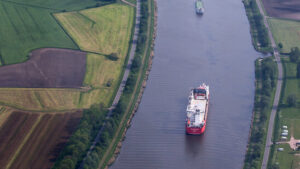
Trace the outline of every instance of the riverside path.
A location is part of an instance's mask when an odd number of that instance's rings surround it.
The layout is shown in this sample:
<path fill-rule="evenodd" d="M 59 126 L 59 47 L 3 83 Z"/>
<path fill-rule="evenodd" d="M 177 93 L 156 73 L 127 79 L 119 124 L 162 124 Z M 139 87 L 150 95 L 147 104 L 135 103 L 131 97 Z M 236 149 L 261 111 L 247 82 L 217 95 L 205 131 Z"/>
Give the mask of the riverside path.
<path fill-rule="evenodd" d="M 269 39 L 270 39 L 278 69 L 278 77 L 277 82 L 275 95 L 273 104 L 270 117 L 268 126 L 266 143 L 265 148 L 262 164 L 261 169 L 266 169 L 267 167 L 269 156 L 270 150 L 272 143 L 272 137 L 274 125 L 275 118 L 278 107 L 282 85 L 282 75 L 283 77 L 282 64 L 280 59 L 280 55 L 277 49 L 275 41 L 270 29 L 269 25 L 267 21 L 267 17 L 264 13 L 262 4 L 261 4 L 260 0 L 256 0 L 260 12 L 263 17 L 265 27 L 267 28 L 268 32 Z"/>
<path fill-rule="evenodd" d="M 112 105 L 109 109 L 109 111 L 106 117 L 106 119 L 109 119 L 111 117 L 112 113 L 119 101 L 122 94 L 128 78 L 130 71 L 133 59 L 135 54 L 136 48 L 136 44 L 138 37 L 139 33 L 140 21 L 140 0 L 137 0 L 136 7 L 136 14 L 134 30 L 134 34 L 131 43 L 131 47 L 128 62 L 126 66 L 124 74 L 121 82 L 115 97 L 113 101 Z M 103 131 L 106 124 L 107 123 L 104 123 L 98 132 L 98 133 L 95 139 L 89 149 L 86 155 L 86 156 L 79 167 L 79 169 L 83 169 L 84 163 L 86 158 L 91 152 L 99 141 L 101 135 Z"/>

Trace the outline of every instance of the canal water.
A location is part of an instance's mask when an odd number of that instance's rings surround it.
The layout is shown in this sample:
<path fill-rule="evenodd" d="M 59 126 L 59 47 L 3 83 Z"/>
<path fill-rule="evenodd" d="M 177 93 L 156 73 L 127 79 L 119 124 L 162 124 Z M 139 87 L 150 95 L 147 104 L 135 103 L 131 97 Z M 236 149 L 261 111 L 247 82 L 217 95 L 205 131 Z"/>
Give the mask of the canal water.
<path fill-rule="evenodd" d="M 254 60 L 260 56 L 252 47 L 248 21 L 241 0 L 204 0 L 205 13 L 202 17 L 195 15 L 194 0 L 158 0 L 158 26 L 153 65 L 139 109 L 133 119 L 132 124 L 128 131 L 120 153 L 114 164 L 109 168 L 114 169 L 238 169 L 242 168 L 246 147 L 253 106 L 254 92 Z M 199 86 L 203 81 L 210 86 L 210 103 L 206 133 L 201 136 L 185 136 L 185 113 L 190 88 Z"/>

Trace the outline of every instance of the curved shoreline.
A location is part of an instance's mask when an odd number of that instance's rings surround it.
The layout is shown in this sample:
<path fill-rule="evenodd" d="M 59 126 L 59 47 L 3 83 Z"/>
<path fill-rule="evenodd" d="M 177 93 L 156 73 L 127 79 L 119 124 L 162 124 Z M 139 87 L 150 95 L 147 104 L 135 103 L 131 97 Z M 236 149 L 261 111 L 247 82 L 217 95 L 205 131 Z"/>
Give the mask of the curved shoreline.
<path fill-rule="evenodd" d="M 150 55 L 149 54 L 148 65 L 147 70 L 146 70 L 144 79 L 142 81 L 142 85 L 138 95 L 137 101 L 135 102 L 134 107 L 132 111 L 130 116 L 127 121 L 126 124 L 124 131 L 122 132 L 120 141 L 119 141 L 115 150 L 112 157 L 109 160 L 107 164 L 104 168 L 106 169 L 115 162 L 116 159 L 120 152 L 122 145 L 122 143 L 125 139 L 126 134 L 127 130 L 130 126 L 133 118 L 138 109 L 140 103 L 145 89 L 147 84 L 147 82 L 152 66 L 152 61 L 154 57 L 154 49 L 156 36 L 157 26 L 157 4 L 156 0 L 153 0 L 154 6 L 154 10 L 153 15 L 154 18 L 153 31 Z"/>

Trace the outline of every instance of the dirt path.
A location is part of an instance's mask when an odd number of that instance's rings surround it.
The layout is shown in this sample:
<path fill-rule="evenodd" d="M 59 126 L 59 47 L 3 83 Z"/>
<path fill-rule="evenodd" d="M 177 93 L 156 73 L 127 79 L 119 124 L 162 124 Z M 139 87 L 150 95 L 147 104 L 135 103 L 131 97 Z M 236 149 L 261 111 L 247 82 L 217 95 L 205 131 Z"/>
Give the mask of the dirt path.
<path fill-rule="evenodd" d="M 136 49 L 136 43 L 138 38 L 139 32 L 140 19 L 139 19 L 141 14 L 140 11 L 140 0 L 137 0 L 135 24 L 134 28 L 135 28 L 133 36 L 132 41 L 128 62 L 126 66 L 124 74 L 118 90 L 114 99 L 112 105 L 109 109 L 109 113 L 107 114 L 106 119 L 110 118 L 112 114 L 112 113 L 119 101 L 122 94 L 131 69 L 132 61 L 133 61 Z M 100 138 L 105 126 L 105 122 L 98 132 L 97 136 L 96 137 L 88 151 L 85 157 L 79 167 L 79 169 L 83 169 L 84 163 L 86 158 L 91 152 L 94 148 L 97 143 L 99 142 Z M 105 157 L 101 158 L 104 159 L 105 159 Z M 107 153 L 109 150 L 108 148 Z"/>
<path fill-rule="evenodd" d="M 129 2 L 125 0 L 121 0 L 122 2 L 129 5 L 133 7 L 136 7 L 136 5 Z"/>
<path fill-rule="evenodd" d="M 277 82 L 275 95 L 271 113 L 270 116 L 267 133 L 267 136 L 265 148 L 263 159 L 261 169 L 266 169 L 269 156 L 270 150 L 272 143 L 272 135 L 274 126 L 275 118 L 279 102 L 282 85 L 283 70 L 282 65 L 280 58 L 280 54 L 279 53 L 274 39 L 268 23 L 266 15 L 264 13 L 262 5 L 260 2 L 260 0 L 256 0 L 256 2 L 259 8 L 259 10 L 264 20 L 264 24 L 268 31 L 268 35 L 271 42 L 271 44 L 277 65 L 278 69 L 278 77 Z"/>
<path fill-rule="evenodd" d="M 291 137 L 289 141 L 285 141 L 277 142 L 277 144 L 289 144 L 291 149 L 294 150 L 298 149 L 297 148 L 296 143 L 299 143 L 300 141 L 300 140 L 295 139 L 293 135 L 291 135 Z"/>

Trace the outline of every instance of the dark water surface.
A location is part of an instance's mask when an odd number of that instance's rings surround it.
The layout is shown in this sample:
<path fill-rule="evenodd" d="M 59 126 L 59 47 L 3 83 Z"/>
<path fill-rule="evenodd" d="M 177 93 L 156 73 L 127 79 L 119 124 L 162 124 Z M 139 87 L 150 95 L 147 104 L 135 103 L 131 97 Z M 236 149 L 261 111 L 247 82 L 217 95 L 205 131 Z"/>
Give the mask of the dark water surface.
<path fill-rule="evenodd" d="M 155 50 L 155 56 L 151 73 L 138 111 L 133 119 L 131 127 L 128 131 L 119 156 L 116 161 L 110 168 L 115 169 L 205 169 L 238 169 L 242 168 L 251 117 L 254 94 L 254 60 L 260 56 L 252 47 L 249 31 L 249 25 L 242 2 L 238 0 L 204 0 L 205 12 L 203 17 L 196 16 L 194 8 L 194 0 L 158 0 L 158 29 Z M 211 95 L 206 134 L 199 136 L 186 136 L 184 127 L 185 119 L 185 111 L 188 100 L 189 88 L 198 86 L 202 82 L 209 84 Z"/>

